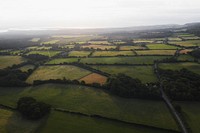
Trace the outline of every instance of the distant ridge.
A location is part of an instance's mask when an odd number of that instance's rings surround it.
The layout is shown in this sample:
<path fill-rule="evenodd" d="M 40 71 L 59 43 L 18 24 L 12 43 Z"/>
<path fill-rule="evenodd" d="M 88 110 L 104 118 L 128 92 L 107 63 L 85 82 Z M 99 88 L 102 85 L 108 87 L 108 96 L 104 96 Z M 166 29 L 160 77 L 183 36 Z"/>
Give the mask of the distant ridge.
<path fill-rule="evenodd" d="M 16 29 L 0 30 L 0 35 L 5 34 L 19 34 L 36 35 L 34 34 L 43 35 L 62 34 L 91 34 L 98 33 L 96 34 L 103 33 L 107 33 L 124 32 L 133 32 L 137 31 L 154 30 L 172 29 L 186 28 L 189 26 L 200 25 L 200 22 L 197 22 L 193 23 L 187 23 L 183 25 L 175 24 L 158 25 L 140 26 L 125 27 L 113 28 L 61 28 L 63 27 L 57 28 L 41 28 L 23 29 Z"/>

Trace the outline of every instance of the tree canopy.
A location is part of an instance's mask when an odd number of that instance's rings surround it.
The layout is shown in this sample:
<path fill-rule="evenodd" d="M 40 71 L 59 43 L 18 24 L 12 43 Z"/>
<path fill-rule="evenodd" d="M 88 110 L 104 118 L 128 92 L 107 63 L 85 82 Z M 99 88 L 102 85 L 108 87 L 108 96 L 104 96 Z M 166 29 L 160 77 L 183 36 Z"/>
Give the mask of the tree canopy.
<path fill-rule="evenodd" d="M 37 100 L 31 97 L 23 97 L 19 99 L 17 103 L 17 108 L 20 113 L 27 118 L 32 120 L 36 120 L 41 118 L 43 117 L 50 112 L 50 110 L 51 106 L 45 103 L 36 101 Z"/>
<path fill-rule="evenodd" d="M 158 88 L 149 87 L 146 85 L 142 84 L 140 80 L 138 79 L 134 79 L 130 77 L 123 74 L 119 74 L 110 77 L 107 82 L 107 86 L 110 90 L 110 92 L 116 95 L 127 98 L 147 98 L 156 99 L 160 98 L 160 93 L 158 89 Z"/>

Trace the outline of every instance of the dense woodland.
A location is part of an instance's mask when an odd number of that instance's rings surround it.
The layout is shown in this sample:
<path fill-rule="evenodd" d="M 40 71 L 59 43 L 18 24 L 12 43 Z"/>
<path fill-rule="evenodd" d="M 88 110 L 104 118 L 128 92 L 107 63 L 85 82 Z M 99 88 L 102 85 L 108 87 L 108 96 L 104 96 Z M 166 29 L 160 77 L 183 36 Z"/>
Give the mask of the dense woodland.
<path fill-rule="evenodd" d="M 107 82 L 107 86 L 110 90 L 110 92 L 114 94 L 122 97 L 131 98 L 136 98 L 153 99 L 159 99 L 160 97 L 159 89 L 156 87 L 154 87 L 155 83 L 154 85 L 149 84 L 149 86 L 147 86 L 141 83 L 142 82 L 138 79 L 134 79 L 130 77 L 123 74 L 119 74 L 110 77 Z"/>
<path fill-rule="evenodd" d="M 200 75 L 199 75 L 187 70 L 188 69 L 182 69 L 179 71 L 165 70 L 161 70 L 160 68 L 159 72 L 161 76 L 164 91 L 166 92 L 168 96 L 174 100 L 200 100 Z"/>

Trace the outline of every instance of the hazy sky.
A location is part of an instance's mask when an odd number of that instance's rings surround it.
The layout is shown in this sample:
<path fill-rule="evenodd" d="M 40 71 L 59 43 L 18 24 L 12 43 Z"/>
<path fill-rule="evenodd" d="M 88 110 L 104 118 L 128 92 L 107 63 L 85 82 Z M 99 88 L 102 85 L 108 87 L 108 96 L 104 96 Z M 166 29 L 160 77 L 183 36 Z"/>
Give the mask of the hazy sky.
<path fill-rule="evenodd" d="M 196 22 L 200 21 L 200 0 L 0 0 L 0 29 L 15 28 L 29 28 L 52 27 L 119 27 L 134 26 L 143 25 L 166 24 L 181 24 L 189 22 Z"/>

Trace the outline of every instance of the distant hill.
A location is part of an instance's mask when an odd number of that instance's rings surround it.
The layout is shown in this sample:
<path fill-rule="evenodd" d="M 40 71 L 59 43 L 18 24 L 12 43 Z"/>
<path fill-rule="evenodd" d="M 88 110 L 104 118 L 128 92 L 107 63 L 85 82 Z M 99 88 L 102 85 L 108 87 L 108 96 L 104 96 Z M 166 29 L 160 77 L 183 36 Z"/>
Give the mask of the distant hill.
<path fill-rule="evenodd" d="M 64 34 L 92 34 L 96 33 L 97 34 L 104 33 L 108 33 L 125 32 L 130 32 L 143 31 L 156 30 L 173 29 L 188 28 L 193 27 L 199 25 L 200 25 L 200 23 L 188 23 L 183 25 L 173 24 L 160 25 L 142 26 L 125 27 L 113 28 L 100 28 L 86 29 L 64 28 L 56 29 L 50 28 L 52 29 L 30 30 L 22 30 L 24 29 L 18 30 L 9 30 L 6 32 L 4 32 L 0 33 L 0 36 L 7 35 L 27 35 L 25 36 L 34 35 L 47 35 Z"/>

